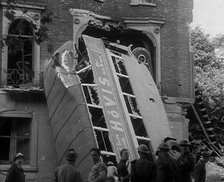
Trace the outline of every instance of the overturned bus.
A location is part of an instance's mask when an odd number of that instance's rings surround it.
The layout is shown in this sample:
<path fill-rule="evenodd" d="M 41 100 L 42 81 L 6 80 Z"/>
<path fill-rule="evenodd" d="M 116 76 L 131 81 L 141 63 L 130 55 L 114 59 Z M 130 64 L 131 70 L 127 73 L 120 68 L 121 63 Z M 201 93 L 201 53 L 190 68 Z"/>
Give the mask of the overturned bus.
<path fill-rule="evenodd" d="M 99 147 L 105 162 L 112 161 L 115 163 L 120 159 L 119 151 L 125 147 L 129 150 L 131 159 L 138 158 L 137 149 L 138 145 L 143 143 L 147 145 L 151 152 L 151 157 L 155 158 L 155 152 L 162 139 L 167 136 L 172 137 L 172 134 L 162 100 L 155 82 L 155 74 L 153 71 L 156 66 L 152 63 L 156 53 L 148 49 L 153 50 L 153 41 L 150 42 L 144 32 L 129 28 L 124 26 L 121 21 L 113 21 L 108 17 L 97 15 L 91 12 L 83 10 L 72 9 L 71 12 L 74 18 L 73 27 L 73 41 L 69 41 L 59 48 L 50 60 L 44 75 L 44 89 L 49 111 L 49 117 L 53 134 L 54 142 L 57 154 L 59 165 L 65 162 L 64 155 L 69 148 L 75 148 L 79 156 L 76 163 L 83 176 L 87 175 L 87 166 L 91 166 L 91 162 L 89 152 L 92 147 Z M 133 39 L 133 35 L 138 36 Z"/>

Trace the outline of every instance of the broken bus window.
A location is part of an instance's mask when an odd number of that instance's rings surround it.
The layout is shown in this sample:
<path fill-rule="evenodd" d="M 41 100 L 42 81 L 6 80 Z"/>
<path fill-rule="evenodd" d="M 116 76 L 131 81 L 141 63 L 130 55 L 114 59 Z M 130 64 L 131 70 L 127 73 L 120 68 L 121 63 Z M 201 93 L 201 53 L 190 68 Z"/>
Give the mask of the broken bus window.
<path fill-rule="evenodd" d="M 83 84 L 83 88 L 87 103 L 90 104 L 95 105 L 99 105 L 99 100 L 97 87 L 96 86 L 84 85 Z"/>
<path fill-rule="evenodd" d="M 95 130 L 95 131 L 99 147 L 100 150 L 102 151 L 113 152 L 111 143 L 109 139 L 109 133 L 108 131 L 104 131 L 96 129 Z"/>
<path fill-rule="evenodd" d="M 91 116 L 91 118 L 93 126 L 104 128 L 107 128 L 103 112 L 102 108 L 92 107 L 93 106 L 88 106 Z"/>
<path fill-rule="evenodd" d="M 127 108 L 129 113 L 132 114 L 136 115 L 141 116 L 140 111 L 137 104 L 136 99 L 135 97 L 129 95 L 123 94 Z"/>
<path fill-rule="evenodd" d="M 115 68 L 116 72 L 122 74 L 122 75 L 126 75 L 127 77 L 127 73 L 122 59 L 118 58 L 119 57 L 112 56 L 113 63 Z"/>

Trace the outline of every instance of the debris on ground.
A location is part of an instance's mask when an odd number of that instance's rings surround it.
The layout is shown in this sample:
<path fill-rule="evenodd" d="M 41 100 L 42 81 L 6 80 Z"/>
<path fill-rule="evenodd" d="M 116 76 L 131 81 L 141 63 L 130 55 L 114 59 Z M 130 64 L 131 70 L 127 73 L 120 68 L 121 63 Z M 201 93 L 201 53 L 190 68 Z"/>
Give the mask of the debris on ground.
<path fill-rule="evenodd" d="M 217 159 L 213 162 L 208 162 L 206 165 L 206 174 L 207 178 L 206 182 L 220 182 L 224 181 L 224 160 L 222 159 Z"/>

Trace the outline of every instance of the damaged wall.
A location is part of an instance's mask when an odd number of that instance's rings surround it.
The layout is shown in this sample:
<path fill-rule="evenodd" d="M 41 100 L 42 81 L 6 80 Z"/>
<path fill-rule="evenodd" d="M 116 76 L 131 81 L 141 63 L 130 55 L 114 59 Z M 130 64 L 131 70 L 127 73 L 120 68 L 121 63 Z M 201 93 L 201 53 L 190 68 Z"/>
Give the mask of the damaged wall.
<path fill-rule="evenodd" d="M 79 0 L 74 2 L 74 1 L 65 0 L 58 3 L 58 0 L 56 1 L 48 1 L 47 5 L 49 5 L 50 9 L 59 17 L 55 17 L 54 24 L 51 25 L 49 31 L 51 39 L 50 43 L 54 46 L 54 50 L 66 41 L 72 39 L 72 18 L 68 11 L 69 8 L 83 9 L 91 11 L 98 14 L 111 17 L 116 20 L 120 20 L 125 17 L 142 17 L 165 18 L 165 24 L 160 28 L 161 44 L 161 80 L 162 94 L 172 97 L 193 98 L 192 85 L 192 78 L 191 74 L 192 66 L 190 59 L 189 47 L 188 26 L 192 19 L 192 7 L 193 9 L 192 1 L 175 0 L 169 1 L 156 1 L 156 6 L 131 6 L 130 4 L 131 0 L 115 1 L 105 1 L 105 3 L 99 3 L 92 0 L 88 0 L 84 2 Z M 49 55 L 45 46 L 42 46 L 42 60 L 46 59 Z M 47 1 L 42 1 L 42 3 L 46 3 Z"/>
<path fill-rule="evenodd" d="M 165 24 L 160 28 L 161 44 L 161 85 L 162 95 L 173 97 L 193 98 L 192 71 L 193 64 L 190 60 L 188 29 L 188 25 L 192 20 L 192 15 L 193 1 L 175 0 L 170 1 L 170 0 L 163 1 L 159 0 L 155 1 L 156 6 L 130 6 L 131 0 L 125 0 L 119 1 L 115 0 L 111 1 L 105 1 L 105 3 L 101 3 L 91 0 L 84 1 L 80 0 L 73 1 L 69 0 L 39 0 L 37 1 L 29 0 L 30 4 L 40 3 L 46 5 L 46 9 L 54 13 L 53 24 L 49 26 L 49 35 L 51 39 L 41 45 L 41 51 L 42 69 L 45 60 L 49 58 L 51 54 L 47 52 L 49 45 L 55 50 L 65 42 L 72 39 L 72 17 L 69 12 L 69 8 L 77 8 L 89 10 L 95 13 L 111 17 L 117 20 L 120 20 L 125 17 L 144 17 L 165 18 Z"/>

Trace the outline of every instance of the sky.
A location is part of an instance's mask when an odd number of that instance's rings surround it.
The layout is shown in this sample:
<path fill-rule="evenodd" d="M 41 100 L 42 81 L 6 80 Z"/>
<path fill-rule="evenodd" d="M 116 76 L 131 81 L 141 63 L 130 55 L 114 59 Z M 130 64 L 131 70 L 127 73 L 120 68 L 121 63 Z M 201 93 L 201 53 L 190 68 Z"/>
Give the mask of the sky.
<path fill-rule="evenodd" d="M 205 33 L 207 33 L 211 35 L 213 37 L 219 34 L 224 34 L 224 0 L 193 0 L 194 2 L 193 17 L 193 21 L 192 25 L 195 26 L 195 25 L 199 25 L 204 29 Z"/>

